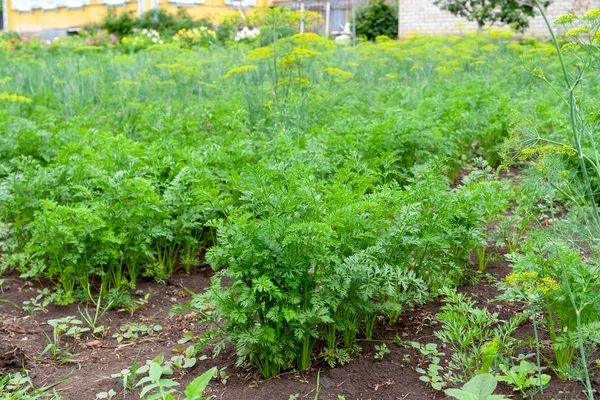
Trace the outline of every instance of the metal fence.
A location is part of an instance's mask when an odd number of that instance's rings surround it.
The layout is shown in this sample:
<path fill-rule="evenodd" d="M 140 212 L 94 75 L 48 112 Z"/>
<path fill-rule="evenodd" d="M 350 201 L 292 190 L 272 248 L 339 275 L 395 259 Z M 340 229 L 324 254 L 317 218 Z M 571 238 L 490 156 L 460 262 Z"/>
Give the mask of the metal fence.
<path fill-rule="evenodd" d="M 363 7 L 368 4 L 368 0 L 339 0 L 303 1 L 285 0 L 275 2 L 274 6 L 286 7 L 295 10 L 305 10 L 315 12 L 321 15 L 323 19 L 319 24 L 306 30 L 307 31 L 328 35 L 334 35 L 342 33 L 352 22 L 352 17 L 353 11 L 357 8 Z M 393 6 L 397 5 L 396 0 L 386 0 L 387 3 Z"/>

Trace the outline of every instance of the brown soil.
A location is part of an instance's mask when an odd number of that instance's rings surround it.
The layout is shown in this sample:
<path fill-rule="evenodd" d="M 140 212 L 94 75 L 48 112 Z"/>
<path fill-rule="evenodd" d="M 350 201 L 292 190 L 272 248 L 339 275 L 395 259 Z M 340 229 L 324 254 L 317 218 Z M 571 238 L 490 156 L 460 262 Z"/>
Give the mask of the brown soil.
<path fill-rule="evenodd" d="M 168 359 L 185 332 L 200 333 L 198 316 L 186 312 L 169 319 L 168 312 L 174 304 L 187 301 L 190 297 L 184 288 L 197 292 L 203 291 L 209 284 L 210 272 L 200 268 L 188 275 L 176 275 L 163 285 L 150 282 L 141 283 L 138 288 L 152 295 L 145 309 L 136 311 L 132 316 L 127 312 L 109 311 L 100 323 L 111 328 L 110 334 L 98 340 L 90 335 L 83 335 L 82 339 L 72 344 L 72 352 L 76 355 L 72 363 L 58 364 L 47 354 L 43 357 L 38 356 L 48 343 L 46 335 L 51 335 L 52 329 L 47 323 L 49 319 L 71 316 L 79 317 L 77 306 L 49 306 L 46 313 L 39 312 L 32 316 L 5 303 L 0 303 L 0 368 L 7 370 L 18 370 L 23 362 L 38 388 L 59 381 L 70 374 L 66 381 L 55 388 L 67 400 L 92 400 L 98 392 L 114 389 L 119 394 L 118 398 L 139 399 L 138 393 L 122 395 L 119 384 L 109 376 L 131 366 L 139 351 L 142 362 L 163 353 Z M 347 399 L 410 400 L 447 398 L 443 393 L 432 389 L 419 379 L 420 375 L 415 370 L 419 361 L 417 350 L 398 346 L 393 340 L 398 336 L 405 340 L 441 344 L 432 333 L 436 329 L 434 317 L 442 303 L 432 301 L 419 308 L 408 310 L 393 327 L 378 320 L 375 332 L 375 342 L 360 342 L 363 352 L 348 364 L 331 369 L 324 362 L 317 362 L 307 373 L 287 372 L 275 379 L 264 381 L 253 371 L 235 367 L 236 358 L 233 349 L 229 348 L 213 360 L 209 348 L 202 352 L 210 357 L 200 362 L 183 376 L 175 375 L 182 387 L 211 367 L 223 368 L 230 377 L 226 384 L 213 380 L 207 392 L 222 400 L 289 399 L 291 395 L 298 395 L 297 399 L 315 399 L 317 374 L 320 378 L 319 400 L 337 400 L 340 395 Z M 507 319 L 517 311 L 513 305 L 495 301 L 497 279 L 501 279 L 511 270 L 504 261 L 494 261 L 487 268 L 491 280 L 482 279 L 478 284 L 458 289 L 475 298 L 479 304 Z M 5 279 L 0 297 L 20 305 L 36 295 L 40 286 L 10 274 Z M 131 342 L 119 344 L 112 336 L 119 326 L 131 321 L 162 325 L 162 332 Z M 566 382 L 553 377 L 543 396 L 539 395 L 535 398 L 560 399 L 584 399 L 581 384 Z M 387 339 L 390 352 L 381 360 L 374 359 L 376 345 Z M 533 335 L 532 324 L 526 321 L 516 332 L 516 337 L 525 338 Z M 513 394 L 508 386 L 500 383 L 498 391 L 508 395 Z M 442 360 L 442 365 L 448 364 L 448 357 Z M 523 353 L 529 353 L 532 349 L 523 349 Z"/>

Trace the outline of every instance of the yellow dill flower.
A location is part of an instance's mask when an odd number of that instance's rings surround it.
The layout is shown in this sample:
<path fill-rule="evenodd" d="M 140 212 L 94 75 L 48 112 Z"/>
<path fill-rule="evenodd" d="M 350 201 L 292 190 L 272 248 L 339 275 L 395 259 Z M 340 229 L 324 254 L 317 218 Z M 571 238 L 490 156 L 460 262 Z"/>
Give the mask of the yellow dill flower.
<path fill-rule="evenodd" d="M 292 55 L 287 55 L 281 59 L 281 63 L 283 67 L 286 71 L 291 69 L 298 64 L 297 59 Z"/>
<path fill-rule="evenodd" d="M 304 85 L 308 86 L 312 84 L 311 83 L 309 80 L 302 78 L 294 78 L 294 80 L 293 81 L 302 84 L 300 85 Z"/>
<path fill-rule="evenodd" d="M 5 92 L 0 94 L 0 100 L 7 100 L 13 102 L 18 102 L 31 103 L 32 101 L 30 98 L 23 96 L 15 94 L 10 94 Z"/>
<path fill-rule="evenodd" d="M 538 273 L 533 271 L 525 271 L 523 272 L 515 273 L 511 273 L 507 275 L 505 279 L 506 283 L 512 286 L 516 286 L 518 284 L 533 280 L 538 277 Z"/>
<path fill-rule="evenodd" d="M 337 78 L 348 79 L 352 77 L 352 73 L 342 70 L 338 68 L 327 68 L 321 71 L 326 74 L 335 78 Z"/>
<path fill-rule="evenodd" d="M 490 44 L 482 47 L 481 48 L 482 51 L 494 52 L 498 50 L 499 48 L 499 47 L 495 45 Z"/>
<path fill-rule="evenodd" d="M 247 58 L 250 61 L 256 61 L 260 60 L 269 59 L 273 57 L 273 51 L 271 47 L 261 47 L 253 50 L 248 53 Z"/>
<path fill-rule="evenodd" d="M 582 20 L 589 21 L 594 21 L 600 19 L 600 9 L 595 9 L 589 11 L 583 15 Z"/>
<path fill-rule="evenodd" d="M 520 160 L 525 160 L 532 157 L 536 156 L 541 157 L 546 156 L 552 154 L 563 154 L 569 156 L 574 156 L 576 153 L 573 147 L 568 145 L 564 145 L 560 146 L 548 144 L 548 145 L 541 146 L 533 148 L 528 148 L 521 151 L 521 155 L 519 157 Z M 534 76 L 536 73 L 534 69 Z"/>
<path fill-rule="evenodd" d="M 224 78 L 227 78 L 235 74 L 237 74 L 248 71 L 253 71 L 257 70 L 257 66 L 247 65 L 246 65 L 234 68 L 227 72 L 224 76 Z"/>
<path fill-rule="evenodd" d="M 505 281 L 509 286 L 521 286 L 526 292 L 539 292 L 545 295 L 552 291 L 560 289 L 559 285 L 553 278 L 547 277 L 539 278 L 539 273 L 532 271 L 525 271 L 518 273 L 512 273 L 506 276 Z"/>
<path fill-rule="evenodd" d="M 551 291 L 560 289 L 560 287 L 557 282 L 553 279 L 548 277 L 543 277 L 545 278 L 542 278 L 540 283 L 538 286 L 539 290 L 544 294 L 546 294 Z"/>
<path fill-rule="evenodd" d="M 554 22 L 557 25 L 565 25 L 563 24 L 571 23 L 578 19 L 577 14 L 576 16 L 573 12 L 568 14 L 562 15 L 557 18 Z"/>
<path fill-rule="evenodd" d="M 8 82 L 13 80 L 13 77 L 9 76 L 5 77 L 0 79 L 0 85 Z"/>
<path fill-rule="evenodd" d="M 309 43 L 312 42 L 323 42 L 328 40 L 317 34 L 308 32 L 306 33 L 299 33 L 292 36 L 292 39 L 295 39 L 301 42 Z"/>
<path fill-rule="evenodd" d="M 585 25 L 580 27 L 574 28 L 570 30 L 565 33 L 565 36 L 569 38 L 577 38 L 581 36 L 582 35 L 589 33 L 592 29 L 592 25 Z"/>
<path fill-rule="evenodd" d="M 573 52 L 577 50 L 579 47 L 577 43 L 571 42 L 569 42 L 561 46 L 561 50 L 565 53 Z"/>
<path fill-rule="evenodd" d="M 315 55 L 320 55 L 321 53 L 316 51 L 304 48 L 295 48 L 289 53 L 293 56 L 307 57 Z"/>

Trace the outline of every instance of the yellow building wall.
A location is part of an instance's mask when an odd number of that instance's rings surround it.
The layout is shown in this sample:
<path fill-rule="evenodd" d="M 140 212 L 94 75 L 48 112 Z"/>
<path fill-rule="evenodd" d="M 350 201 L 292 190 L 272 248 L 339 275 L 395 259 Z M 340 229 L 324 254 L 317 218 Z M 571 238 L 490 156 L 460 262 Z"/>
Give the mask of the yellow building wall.
<path fill-rule="evenodd" d="M 185 9 L 187 13 L 195 19 L 207 18 L 213 22 L 218 23 L 222 21 L 223 16 L 238 12 L 236 8 L 232 8 L 228 5 L 224 5 L 224 0 L 204 0 L 204 4 L 198 4 L 194 6 L 182 6 L 178 7 L 167 0 L 159 0 L 159 7 L 164 9 L 171 13 L 176 13 L 179 8 Z M 271 3 L 271 0 L 256 0 L 256 5 L 245 10 L 246 14 L 250 14 L 260 8 L 269 7 Z M 150 9 L 152 7 L 148 7 L 146 10 Z"/>
<path fill-rule="evenodd" d="M 7 0 L 7 6 L 4 12 L 8 13 L 8 30 L 23 33 L 32 33 L 41 32 L 42 29 L 57 28 L 61 29 L 85 26 L 94 23 L 99 23 L 105 16 L 110 8 L 98 0 L 90 0 L 90 4 L 78 9 L 69 9 L 62 7 L 55 10 L 43 11 L 37 8 L 31 12 L 19 12 L 12 9 L 12 0 Z M 159 7 L 164 9 L 171 13 L 176 13 L 179 7 L 185 9 L 187 13 L 195 19 L 206 18 L 216 23 L 220 22 L 224 16 L 236 12 L 236 10 L 225 4 L 223 0 L 204 0 L 204 4 L 198 4 L 191 6 L 176 6 L 167 0 L 158 0 Z M 118 13 L 133 11 L 138 15 L 138 0 L 127 2 L 126 7 L 120 6 L 110 6 Z M 245 11 L 249 14 L 262 7 L 270 6 L 270 0 L 256 0 L 256 6 Z M 143 0 L 144 11 L 152 10 L 152 0 Z"/>

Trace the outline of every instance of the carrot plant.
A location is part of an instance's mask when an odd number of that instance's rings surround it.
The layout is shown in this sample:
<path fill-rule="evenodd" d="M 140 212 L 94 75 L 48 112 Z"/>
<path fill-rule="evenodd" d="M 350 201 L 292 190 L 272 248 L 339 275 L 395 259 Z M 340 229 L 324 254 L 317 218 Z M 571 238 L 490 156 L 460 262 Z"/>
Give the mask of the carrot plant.
<path fill-rule="evenodd" d="M 396 324 L 405 310 L 465 282 L 473 275 L 472 255 L 478 256 L 476 269 L 485 269 L 489 261 L 487 227 L 501 222 L 514 194 L 493 172 L 512 120 L 510 108 L 526 108 L 550 127 L 560 126 L 560 106 L 555 105 L 531 74 L 519 74 L 512 61 L 518 59 L 552 71 L 551 46 L 537 41 L 516 41 L 504 31 L 448 36 L 408 36 L 400 41 L 382 40 L 350 47 L 310 34 L 286 34 L 302 20 L 308 28 L 315 15 L 276 9 L 252 17 L 266 36 L 225 47 L 187 48 L 169 39 L 132 53 L 131 42 L 89 47 L 76 38 L 61 39 L 44 48 L 43 43 L 14 45 L 1 38 L 0 67 L 0 243 L 4 270 L 17 269 L 25 278 L 48 279 L 61 290 L 52 297 L 63 303 L 98 295 L 108 300 L 110 293 L 123 293 L 146 278 L 163 281 L 175 273 L 191 273 L 206 260 L 216 272 L 210 290 L 193 304 L 202 304 L 204 316 L 221 327 L 217 350 L 233 342 L 240 364 L 251 363 L 267 378 L 290 368 L 306 371 L 319 356 L 334 364 L 347 362 L 360 349 L 359 340 L 375 338 L 379 324 Z M 515 236 L 524 235 L 525 220 Z"/>

